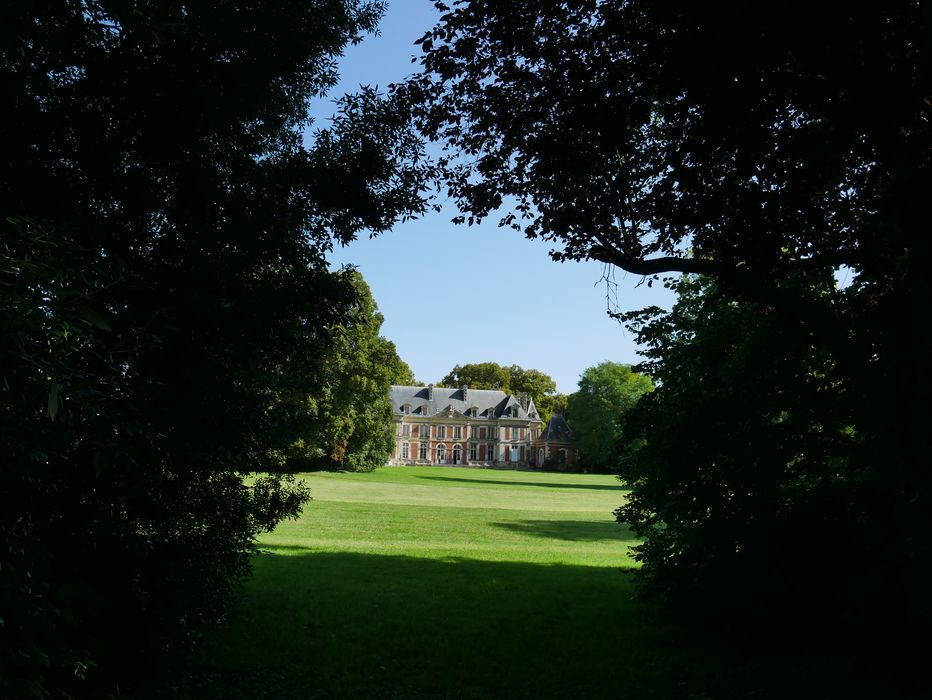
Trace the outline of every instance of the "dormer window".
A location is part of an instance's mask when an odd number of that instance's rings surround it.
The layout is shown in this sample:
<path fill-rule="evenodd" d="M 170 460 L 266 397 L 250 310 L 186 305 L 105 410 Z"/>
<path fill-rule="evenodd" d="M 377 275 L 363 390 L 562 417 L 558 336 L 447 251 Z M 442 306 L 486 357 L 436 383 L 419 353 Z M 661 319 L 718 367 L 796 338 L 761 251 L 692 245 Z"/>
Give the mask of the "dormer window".
<path fill-rule="evenodd" d="M 475 418 L 478 414 L 478 409 L 475 407 L 471 407 L 469 413 L 470 416 Z"/>
<path fill-rule="evenodd" d="M 518 410 L 516 406 L 512 406 L 511 409 L 511 416 L 513 417 L 517 417 L 518 415 Z"/>
<path fill-rule="evenodd" d="M 425 415 L 429 415 L 429 407 L 425 405 L 426 406 L 422 406 L 421 410 L 421 414 L 427 416 Z"/>
<path fill-rule="evenodd" d="M 411 406 L 408 404 L 406 404 L 402 406 L 402 414 L 405 415 L 409 415 L 411 411 Z"/>

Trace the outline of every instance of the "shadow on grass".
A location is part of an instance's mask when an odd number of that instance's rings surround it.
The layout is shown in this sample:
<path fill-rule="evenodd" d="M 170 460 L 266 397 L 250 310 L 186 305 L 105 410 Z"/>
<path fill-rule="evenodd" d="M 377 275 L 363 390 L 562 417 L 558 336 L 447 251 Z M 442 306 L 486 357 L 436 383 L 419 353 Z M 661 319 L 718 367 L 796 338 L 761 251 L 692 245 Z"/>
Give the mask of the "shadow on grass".
<path fill-rule="evenodd" d="M 429 480 L 448 482 L 459 482 L 479 484 L 535 487 L 550 488 L 579 489 L 613 491 L 630 491 L 628 487 L 621 485 L 568 483 L 557 483 L 531 482 L 466 478 L 422 475 L 415 475 L 415 478 Z"/>
<path fill-rule="evenodd" d="M 636 536 L 629 528 L 614 522 L 599 522 L 575 520 L 524 520 L 520 521 L 500 522 L 492 523 L 495 527 L 540 538 L 584 542 L 614 541 L 621 542 L 635 540 Z"/>
<path fill-rule="evenodd" d="M 633 584 L 627 572 L 607 568 L 451 559 L 443 560 L 350 553 L 316 553 L 305 550 L 267 546 L 270 552 L 259 555 L 237 610 L 227 625 L 213 632 L 201 647 L 170 669 L 152 669 L 157 681 L 125 698 L 272 698 L 361 697 L 392 698 L 524 698 L 605 697 L 699 699 L 717 698 L 853 697 L 851 681 L 837 685 L 848 669 L 826 672 L 820 661 L 751 658 L 654 622 L 642 607 L 632 602 Z"/>

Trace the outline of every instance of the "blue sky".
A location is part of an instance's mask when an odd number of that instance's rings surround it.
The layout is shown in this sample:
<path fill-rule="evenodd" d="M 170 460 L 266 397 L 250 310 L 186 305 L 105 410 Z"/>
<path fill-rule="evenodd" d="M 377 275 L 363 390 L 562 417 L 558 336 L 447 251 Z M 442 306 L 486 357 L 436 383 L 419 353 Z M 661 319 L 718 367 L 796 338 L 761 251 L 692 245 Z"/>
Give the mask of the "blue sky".
<path fill-rule="evenodd" d="M 448 205 L 442 212 L 426 214 L 422 219 L 397 225 L 392 231 L 371 239 L 364 238 L 336 250 L 329 258 L 334 266 L 353 264 L 363 273 L 385 318 L 381 333 L 396 344 L 400 356 L 410 365 L 419 381 L 437 382 L 456 364 L 491 361 L 538 369 L 553 377 L 560 392 L 575 392 L 579 375 L 588 367 L 605 360 L 632 363 L 638 361 L 637 348 L 630 334 L 606 314 L 606 290 L 601 262 L 554 263 L 547 254 L 552 246 L 497 227 L 497 216 L 473 228 L 449 223 L 456 212 Z M 362 84 L 385 87 L 417 70 L 410 60 L 420 50 L 412 43 L 433 25 L 437 15 L 428 0 L 396 0 L 390 3 L 380 28 L 381 36 L 369 36 L 359 45 L 348 48 L 340 64 L 341 80 L 331 97 L 356 90 Z M 616 270 L 618 308 L 626 311 L 650 305 L 670 306 L 673 295 L 655 283 L 651 289 L 639 277 Z M 326 103 L 315 105 L 316 126 L 324 126 L 331 111 Z"/>

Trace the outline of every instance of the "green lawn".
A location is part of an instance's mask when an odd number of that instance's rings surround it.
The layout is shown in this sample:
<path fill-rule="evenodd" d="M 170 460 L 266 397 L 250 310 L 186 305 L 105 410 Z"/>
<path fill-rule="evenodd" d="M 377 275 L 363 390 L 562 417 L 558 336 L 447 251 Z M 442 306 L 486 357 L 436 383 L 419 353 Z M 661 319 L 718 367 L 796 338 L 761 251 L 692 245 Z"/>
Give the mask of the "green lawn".
<path fill-rule="evenodd" d="M 241 602 L 228 624 L 213 633 L 171 673 L 164 673 L 145 697 L 240 698 L 371 697 L 404 698 L 586 698 L 852 697 L 858 687 L 869 698 L 868 685 L 848 676 L 842 690 L 837 679 L 854 672 L 843 665 L 829 672 L 824 660 L 757 654 L 692 637 L 657 623 L 641 605 L 633 602 L 629 546 L 635 543 L 631 533 L 613 521 L 612 511 L 625 499 L 626 491 L 614 477 L 425 467 L 386 467 L 369 474 L 306 474 L 314 497 L 298 521 L 284 523 L 263 539 Z"/>

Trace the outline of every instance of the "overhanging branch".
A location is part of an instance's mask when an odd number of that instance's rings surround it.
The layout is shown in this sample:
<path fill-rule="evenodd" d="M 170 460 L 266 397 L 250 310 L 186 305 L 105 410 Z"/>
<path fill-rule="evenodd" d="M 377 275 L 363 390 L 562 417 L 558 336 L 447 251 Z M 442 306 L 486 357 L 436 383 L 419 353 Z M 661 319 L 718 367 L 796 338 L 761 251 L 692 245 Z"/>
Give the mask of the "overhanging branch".
<path fill-rule="evenodd" d="M 631 273 L 645 276 L 670 272 L 690 273 L 713 276 L 720 274 L 722 270 L 720 265 L 713 260 L 672 257 L 648 258 L 641 258 L 624 254 L 616 249 L 604 246 L 591 246 L 588 251 L 590 257 L 599 261 L 614 265 Z"/>

